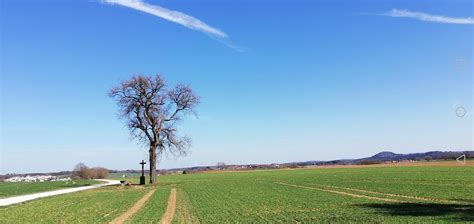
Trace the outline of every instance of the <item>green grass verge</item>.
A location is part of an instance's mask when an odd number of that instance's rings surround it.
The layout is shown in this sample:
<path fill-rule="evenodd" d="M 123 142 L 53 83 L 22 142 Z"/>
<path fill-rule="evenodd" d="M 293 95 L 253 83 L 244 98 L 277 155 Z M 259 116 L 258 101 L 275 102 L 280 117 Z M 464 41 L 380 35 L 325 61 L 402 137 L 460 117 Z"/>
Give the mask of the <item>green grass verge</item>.
<path fill-rule="evenodd" d="M 0 223 L 105 223 L 109 222 L 129 208 L 146 193 L 150 189 L 142 188 L 103 187 L 99 189 L 82 191 L 75 193 L 50 197 L 36 200 L 22 204 L 19 204 L 6 207 L 0 207 Z"/>
<path fill-rule="evenodd" d="M 166 211 L 168 199 L 170 194 L 170 188 L 167 186 L 158 186 L 156 191 L 141 210 L 129 219 L 127 223 L 159 223 L 162 216 Z"/>
<path fill-rule="evenodd" d="M 100 183 L 99 181 L 89 180 L 74 180 L 72 181 L 40 182 L 0 182 L 0 198 L 29 194 L 43 192 L 53 190 L 90 185 Z"/>

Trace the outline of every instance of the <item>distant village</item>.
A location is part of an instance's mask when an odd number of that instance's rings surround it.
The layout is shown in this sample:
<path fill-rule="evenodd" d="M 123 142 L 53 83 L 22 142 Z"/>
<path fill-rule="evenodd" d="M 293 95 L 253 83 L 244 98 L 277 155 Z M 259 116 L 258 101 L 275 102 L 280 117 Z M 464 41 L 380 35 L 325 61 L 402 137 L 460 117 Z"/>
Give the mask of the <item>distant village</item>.
<path fill-rule="evenodd" d="M 184 174 L 189 174 L 205 172 L 234 171 L 257 170 L 283 169 L 302 168 L 337 165 L 369 165 L 382 164 L 405 163 L 414 163 L 423 161 L 427 162 L 428 161 L 455 160 L 463 156 L 467 159 L 474 159 L 474 151 L 431 151 L 424 153 L 398 154 L 391 152 L 382 152 L 370 157 L 358 159 L 346 159 L 327 161 L 315 161 L 295 162 L 283 163 L 261 164 L 228 165 L 223 162 L 220 162 L 213 166 L 200 166 L 184 168 L 166 169 L 157 170 L 159 175 Z M 20 174 L 10 174 L 0 175 L 0 181 L 4 181 L 8 180 L 13 181 L 43 181 L 60 180 L 72 176 L 73 172 L 71 171 L 60 171 L 62 172 L 44 173 Z M 124 177 L 138 176 L 142 171 L 138 169 L 129 169 L 127 170 L 108 170 L 111 175 L 115 174 L 119 174 Z"/>
<path fill-rule="evenodd" d="M 227 171 L 263 170 L 276 169 L 281 169 L 304 168 L 323 166 L 340 165 L 368 165 L 383 164 L 406 163 L 414 163 L 419 162 L 455 160 L 464 155 L 466 159 L 474 159 L 474 151 L 430 151 L 432 152 L 405 154 L 398 154 L 390 152 L 382 152 L 370 157 L 358 159 L 349 159 L 326 161 L 315 161 L 295 162 L 283 163 L 261 164 L 231 165 L 227 165 L 222 162 L 218 163 L 214 166 L 200 166 L 184 168 L 166 169 L 158 170 L 159 175 L 182 174 L 188 174 L 204 172 Z M 130 170 L 116 171 L 112 170 L 111 173 L 122 173 L 137 174 L 142 171 L 137 170 Z"/>
<path fill-rule="evenodd" d="M 16 176 L 5 179 L 5 182 L 46 182 L 65 181 L 70 181 L 73 180 L 69 177 L 61 177 L 49 175 L 37 175 L 29 176 L 31 175 L 28 175 L 24 176 Z"/>

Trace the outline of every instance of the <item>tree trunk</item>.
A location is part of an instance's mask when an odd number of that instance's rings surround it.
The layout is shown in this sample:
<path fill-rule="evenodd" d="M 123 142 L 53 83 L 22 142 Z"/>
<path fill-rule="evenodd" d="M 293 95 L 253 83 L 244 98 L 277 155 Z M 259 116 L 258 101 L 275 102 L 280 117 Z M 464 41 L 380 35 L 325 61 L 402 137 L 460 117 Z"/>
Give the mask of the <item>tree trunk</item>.
<path fill-rule="evenodd" d="M 157 157 L 156 152 L 157 146 L 150 145 L 149 156 L 149 163 L 150 171 L 149 169 L 150 179 L 150 184 L 155 184 L 156 182 L 157 173 L 156 168 L 157 163 L 156 162 Z"/>

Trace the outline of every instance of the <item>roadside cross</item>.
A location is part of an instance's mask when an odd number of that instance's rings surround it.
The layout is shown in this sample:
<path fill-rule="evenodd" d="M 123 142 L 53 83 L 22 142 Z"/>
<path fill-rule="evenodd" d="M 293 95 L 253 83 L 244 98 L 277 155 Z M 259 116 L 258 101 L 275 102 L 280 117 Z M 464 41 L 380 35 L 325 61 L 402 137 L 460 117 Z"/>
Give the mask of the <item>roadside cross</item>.
<path fill-rule="evenodd" d="M 147 163 L 143 161 L 145 160 L 142 160 L 139 164 L 143 165 L 142 166 L 142 176 L 144 176 L 144 165 Z"/>
<path fill-rule="evenodd" d="M 141 164 L 142 168 L 142 175 L 140 177 L 140 185 L 144 185 L 145 183 L 144 169 L 144 165 L 147 163 L 143 161 L 145 160 L 143 160 L 138 164 Z"/>

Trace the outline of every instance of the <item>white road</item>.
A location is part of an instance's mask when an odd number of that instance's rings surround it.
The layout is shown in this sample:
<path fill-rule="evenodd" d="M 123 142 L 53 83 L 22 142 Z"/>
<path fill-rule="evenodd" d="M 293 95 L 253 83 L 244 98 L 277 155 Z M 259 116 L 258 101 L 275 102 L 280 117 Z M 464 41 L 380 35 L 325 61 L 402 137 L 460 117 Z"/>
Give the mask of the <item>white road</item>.
<path fill-rule="evenodd" d="M 107 182 L 105 183 L 92 185 L 90 186 L 77 187 L 59 190 L 50 191 L 44 192 L 25 195 L 17 196 L 6 198 L 0 199 L 0 206 L 6 206 L 36 199 L 46 197 L 76 192 L 86 190 L 93 189 L 105 186 L 116 185 L 120 184 L 120 181 L 116 180 L 97 179 L 95 180 Z"/>

